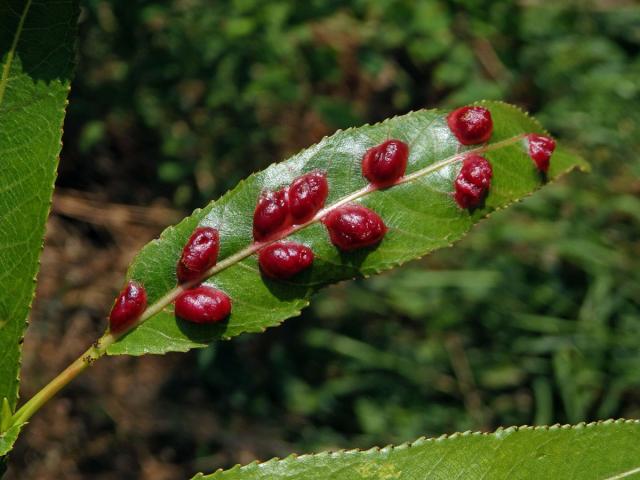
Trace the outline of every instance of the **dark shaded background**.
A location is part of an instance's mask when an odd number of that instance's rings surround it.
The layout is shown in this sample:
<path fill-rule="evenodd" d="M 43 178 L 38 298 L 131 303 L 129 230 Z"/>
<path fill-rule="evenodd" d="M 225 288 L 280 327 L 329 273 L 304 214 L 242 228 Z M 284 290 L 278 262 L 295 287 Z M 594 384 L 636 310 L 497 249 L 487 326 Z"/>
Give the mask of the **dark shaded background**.
<path fill-rule="evenodd" d="M 342 284 L 322 292 L 303 315 L 261 335 L 248 335 L 195 352 L 157 357 L 103 359 L 34 417 L 12 454 L 9 479 L 178 479 L 253 459 L 346 447 L 366 447 L 468 429 L 492 430 L 500 425 L 569 422 L 617 417 L 640 417 L 640 20 L 640 9 L 634 1 L 450 0 L 256 1 L 169 0 L 161 2 L 87 0 L 81 17 L 78 67 L 68 109 L 61 166 L 33 315 L 25 346 L 22 397 L 29 397 L 101 333 L 106 315 L 130 259 L 141 246 L 193 208 L 219 196 L 245 176 L 341 128 L 424 107 L 451 107 L 482 98 L 503 99 L 529 109 L 561 140 L 583 154 L 593 163 L 593 175 L 575 174 L 483 225 L 455 247 L 373 279 Z"/>

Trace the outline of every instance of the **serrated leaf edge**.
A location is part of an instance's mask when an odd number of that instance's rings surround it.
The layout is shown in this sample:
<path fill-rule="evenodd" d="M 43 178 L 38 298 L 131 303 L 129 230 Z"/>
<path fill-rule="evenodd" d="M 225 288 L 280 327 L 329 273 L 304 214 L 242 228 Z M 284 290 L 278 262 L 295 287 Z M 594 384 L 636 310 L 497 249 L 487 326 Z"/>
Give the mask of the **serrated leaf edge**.
<path fill-rule="evenodd" d="M 202 480 L 223 472 L 231 472 L 257 466 L 262 467 L 271 465 L 278 462 L 295 461 L 305 461 L 311 458 L 327 457 L 334 458 L 362 453 L 362 454 L 387 453 L 398 450 L 403 450 L 432 443 L 440 443 L 467 437 L 487 437 L 494 436 L 501 438 L 523 431 L 542 431 L 575 430 L 597 428 L 603 426 L 632 424 L 640 426 L 640 420 L 634 419 L 610 419 L 590 422 L 581 422 L 574 425 L 557 423 L 552 425 L 534 426 L 527 425 L 506 427 L 501 427 L 491 432 L 467 431 L 441 435 L 437 437 L 421 437 L 413 441 L 395 445 L 389 445 L 381 447 L 377 446 L 366 449 L 345 449 L 308 454 L 292 454 L 283 458 L 275 457 L 263 462 L 257 460 L 245 465 L 238 464 L 228 469 L 219 469 L 210 474 L 198 473 L 191 480 Z"/>

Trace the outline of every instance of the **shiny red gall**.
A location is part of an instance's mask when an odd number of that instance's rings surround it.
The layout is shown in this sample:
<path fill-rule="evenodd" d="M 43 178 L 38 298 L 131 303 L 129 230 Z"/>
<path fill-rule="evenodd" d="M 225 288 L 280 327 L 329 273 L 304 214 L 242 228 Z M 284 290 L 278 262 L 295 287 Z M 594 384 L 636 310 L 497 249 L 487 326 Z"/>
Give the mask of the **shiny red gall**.
<path fill-rule="evenodd" d="M 203 285 L 198 287 L 184 291 L 178 297 L 175 302 L 175 313 L 179 318 L 193 323 L 204 324 L 215 323 L 223 321 L 230 314 L 232 306 L 230 298 L 224 292 L 209 286 Z"/>
<path fill-rule="evenodd" d="M 493 129 L 493 124 L 491 114 L 486 108 L 478 106 L 465 106 L 452 111 L 447 118 L 449 128 L 463 145 L 469 145 L 487 142 L 491 137 Z"/>
<path fill-rule="evenodd" d="M 289 187 L 288 192 L 289 206 L 292 219 L 294 224 L 301 224 L 311 219 L 324 205 L 328 195 L 329 189 L 325 172 L 315 171 L 301 176 L 294 180 Z"/>
<path fill-rule="evenodd" d="M 404 175 L 406 170 L 409 152 L 409 148 L 407 144 L 399 140 L 392 139 L 385 142 L 368 150 L 363 157 L 362 164 L 362 168 L 363 176 L 369 180 L 372 184 L 378 187 L 385 187 L 393 184 Z"/>
<path fill-rule="evenodd" d="M 112 333 L 119 333 L 125 330 L 135 322 L 145 310 L 147 305 L 147 295 L 144 286 L 138 282 L 134 281 L 129 281 L 118 295 L 113 306 L 109 316 L 109 328 Z"/>
<path fill-rule="evenodd" d="M 556 145 L 555 141 L 548 137 L 536 134 L 530 134 L 527 136 L 528 144 L 528 151 L 531 158 L 540 172 L 547 173 L 549 166 L 551 157 L 555 149 Z"/>
<path fill-rule="evenodd" d="M 454 197 L 457 204 L 464 209 L 470 209 L 477 208 L 483 202 L 490 187 L 493 173 L 491 165 L 485 158 L 475 154 L 471 154 L 464 158 L 462 167 L 454 183 L 455 192 Z"/>
<path fill-rule="evenodd" d="M 253 219 L 253 236 L 256 241 L 262 241 L 268 239 L 288 226 L 290 222 L 288 194 L 286 189 L 281 189 L 277 191 L 266 191 L 261 194 L 258 200 Z"/>
<path fill-rule="evenodd" d="M 261 270 L 266 276 L 276 279 L 287 279 L 310 267 L 313 263 L 314 257 L 313 251 L 309 247 L 295 242 L 287 241 L 282 241 L 271 244 L 260 250 L 258 259 Z"/>
<path fill-rule="evenodd" d="M 216 264 L 219 251 L 219 234 L 217 229 L 210 227 L 197 227 L 184 247 L 179 261 L 177 265 L 177 276 L 180 283 L 199 279 L 208 270 Z"/>
<path fill-rule="evenodd" d="M 339 207 L 327 214 L 323 221 L 328 230 L 331 242 L 340 249 L 344 251 L 349 251 L 366 247 L 376 244 L 382 240 L 387 231 L 387 228 L 382 219 L 377 213 L 363 206 L 355 204 L 351 204 Z"/>

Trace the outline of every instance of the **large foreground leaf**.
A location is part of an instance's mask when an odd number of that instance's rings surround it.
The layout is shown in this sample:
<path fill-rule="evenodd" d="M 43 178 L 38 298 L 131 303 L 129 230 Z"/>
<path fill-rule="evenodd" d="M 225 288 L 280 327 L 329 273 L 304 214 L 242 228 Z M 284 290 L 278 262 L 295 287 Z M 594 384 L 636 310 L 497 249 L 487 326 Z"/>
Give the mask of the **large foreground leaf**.
<path fill-rule="evenodd" d="M 376 448 L 366 451 L 345 451 L 288 457 L 282 460 L 274 459 L 264 463 L 254 463 L 209 475 L 197 474 L 193 480 L 270 480 L 274 479 L 319 480 L 418 480 L 481 479 L 504 480 L 529 479 L 597 480 L 616 480 L 624 478 L 640 478 L 640 422 L 619 420 L 573 426 L 527 427 L 501 429 L 492 434 L 464 433 L 432 439 L 421 439 L 413 443 L 394 447 Z"/>
<path fill-rule="evenodd" d="M 319 287 L 345 279 L 374 274 L 448 245 L 464 236 L 473 225 L 493 211 L 506 206 L 538 189 L 544 183 L 524 148 L 523 136 L 530 132 L 544 132 L 538 123 L 516 108 L 499 102 L 484 102 L 494 118 L 494 133 L 488 145 L 462 148 L 447 127 L 446 112 L 435 110 L 418 111 L 377 124 L 339 132 L 289 159 L 251 176 L 235 189 L 165 232 L 141 251 L 130 268 L 129 275 L 146 286 L 154 315 L 108 348 L 108 354 L 139 354 L 187 350 L 205 345 L 215 339 L 232 337 L 244 332 L 258 332 L 298 314 Z M 366 205 L 380 214 L 390 229 L 379 247 L 345 254 L 340 252 L 329 242 L 325 228 L 318 221 L 293 234 L 291 238 L 311 246 L 317 258 L 312 268 L 288 282 L 265 280 L 260 274 L 252 245 L 252 217 L 257 198 L 263 189 L 274 189 L 288 184 L 299 175 L 317 169 L 327 171 L 330 189 L 327 205 L 331 206 L 348 198 Z M 233 311 L 228 321 L 221 326 L 207 326 L 187 324 L 175 318 L 170 303 L 176 292 L 175 266 L 185 241 L 197 225 L 212 225 L 220 230 L 221 248 L 219 266 L 227 266 L 209 279 L 208 283 L 227 292 L 233 300 Z M 406 182 L 385 190 L 367 191 L 360 164 L 364 151 L 389 138 L 399 138 L 410 146 L 410 155 Z M 459 170 L 463 151 L 477 151 L 490 160 L 494 171 L 493 183 L 484 207 L 471 212 L 458 208 L 452 197 L 453 182 Z M 576 166 L 585 166 L 582 161 L 560 148 L 553 155 L 548 178 L 552 180 Z"/>
<path fill-rule="evenodd" d="M 16 408 L 21 343 L 34 290 L 46 220 L 48 215 L 61 145 L 62 124 L 72 70 L 74 37 L 78 12 L 77 2 L 70 0 L 47 1 L 23 0 L 0 0 L 0 56 L 2 63 L 0 75 L 0 400 L 6 398 L 11 410 Z M 7 450 L 17 434 L 15 428 L 0 436 L 0 453 Z"/>

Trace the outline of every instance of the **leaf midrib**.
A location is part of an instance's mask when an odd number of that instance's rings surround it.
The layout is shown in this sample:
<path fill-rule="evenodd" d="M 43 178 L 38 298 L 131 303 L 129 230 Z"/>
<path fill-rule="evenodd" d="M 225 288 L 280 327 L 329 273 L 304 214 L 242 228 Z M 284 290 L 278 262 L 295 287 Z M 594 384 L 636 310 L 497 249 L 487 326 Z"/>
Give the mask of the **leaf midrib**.
<path fill-rule="evenodd" d="M 148 307 L 134 324 L 127 330 L 116 337 L 110 335 L 104 336 L 101 343 L 104 349 L 119 338 L 137 327 L 153 316 L 159 313 L 170 304 L 183 292 L 224 270 L 236 264 L 270 244 L 282 240 L 295 233 L 319 221 L 330 212 L 341 206 L 361 198 L 380 189 L 371 183 L 355 192 L 339 199 L 334 203 L 322 209 L 310 220 L 304 223 L 287 228 L 278 235 L 266 241 L 252 243 L 243 249 L 219 262 L 198 279 L 178 285 Z M 469 154 L 478 154 L 499 149 L 516 143 L 524 138 L 526 134 L 519 134 L 495 143 L 487 144 L 461 152 L 402 177 L 386 189 L 414 181 L 439 170 L 462 159 Z"/>
<path fill-rule="evenodd" d="M 640 467 L 637 467 L 632 469 L 622 472 L 610 477 L 608 477 L 603 480 L 620 480 L 620 479 L 628 477 L 637 473 L 640 473 Z"/>
<path fill-rule="evenodd" d="M 9 75 L 17 47 L 24 25 L 24 23 L 33 0 L 27 0 L 19 21 L 10 49 L 7 55 L 7 61 L 3 67 L 2 74 L 0 78 L 0 106 L 2 106 L 4 96 L 9 79 Z"/>

